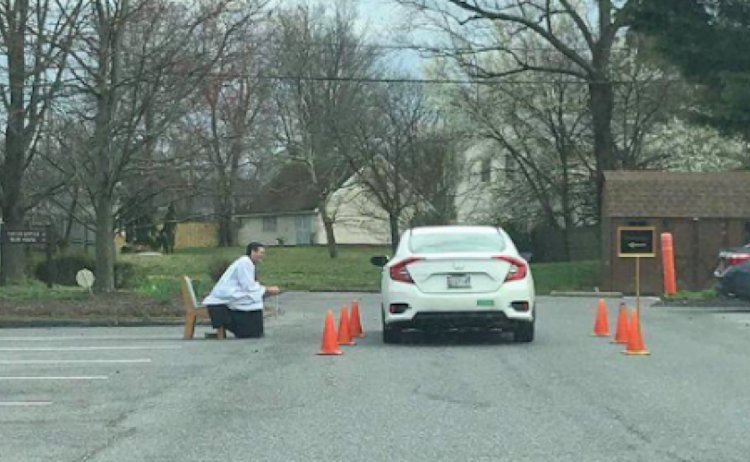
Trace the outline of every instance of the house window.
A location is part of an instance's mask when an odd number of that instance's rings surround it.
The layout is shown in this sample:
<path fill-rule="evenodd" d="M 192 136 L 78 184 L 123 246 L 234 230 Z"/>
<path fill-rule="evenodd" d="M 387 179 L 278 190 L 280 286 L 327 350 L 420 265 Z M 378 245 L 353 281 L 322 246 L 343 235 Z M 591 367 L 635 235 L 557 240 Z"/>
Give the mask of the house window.
<path fill-rule="evenodd" d="M 491 158 L 486 158 L 482 159 L 480 175 L 481 175 L 481 182 L 486 183 L 491 181 Z"/>
<path fill-rule="evenodd" d="M 276 232 L 277 230 L 277 217 L 275 216 L 271 216 L 269 217 L 263 217 L 262 226 L 262 231 L 265 232 Z"/>

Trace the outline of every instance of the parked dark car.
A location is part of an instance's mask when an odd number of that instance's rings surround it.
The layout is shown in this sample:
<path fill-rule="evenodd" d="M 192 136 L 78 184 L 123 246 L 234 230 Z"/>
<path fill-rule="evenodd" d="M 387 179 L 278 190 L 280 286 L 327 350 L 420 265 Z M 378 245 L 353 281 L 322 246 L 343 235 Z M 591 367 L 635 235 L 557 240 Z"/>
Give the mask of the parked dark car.
<path fill-rule="evenodd" d="M 714 276 L 721 279 L 727 271 L 733 267 L 750 260 L 750 243 L 746 244 L 746 245 L 738 247 L 722 249 L 719 254 L 719 261 L 717 267 L 714 272 Z"/>
<path fill-rule="evenodd" d="M 716 289 L 721 294 L 725 296 L 732 296 L 750 301 L 750 258 L 737 265 L 733 265 L 728 268 L 719 279 Z"/>

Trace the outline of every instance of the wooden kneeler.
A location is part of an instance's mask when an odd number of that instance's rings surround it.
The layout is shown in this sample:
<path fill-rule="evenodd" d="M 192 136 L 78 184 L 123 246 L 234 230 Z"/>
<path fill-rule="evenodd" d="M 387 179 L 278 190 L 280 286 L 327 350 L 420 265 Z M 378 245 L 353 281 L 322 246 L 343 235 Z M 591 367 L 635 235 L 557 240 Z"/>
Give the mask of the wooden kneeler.
<path fill-rule="evenodd" d="M 185 316 L 184 339 L 193 339 L 197 318 L 209 318 L 208 309 L 198 304 L 193 287 L 191 279 L 183 274 L 180 281 L 181 283 L 181 290 L 183 302 L 185 309 Z M 221 327 L 217 329 L 217 337 L 220 339 L 226 339 L 225 327 Z"/>

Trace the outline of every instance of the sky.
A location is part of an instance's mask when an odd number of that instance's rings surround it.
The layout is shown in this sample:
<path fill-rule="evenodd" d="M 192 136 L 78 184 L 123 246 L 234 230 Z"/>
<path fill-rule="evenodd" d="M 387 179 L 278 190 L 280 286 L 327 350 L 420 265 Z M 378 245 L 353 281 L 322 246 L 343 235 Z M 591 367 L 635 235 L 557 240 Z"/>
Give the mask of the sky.
<path fill-rule="evenodd" d="M 413 15 L 413 11 L 394 0 L 343 0 L 357 7 L 360 27 L 367 35 L 371 43 L 389 46 L 404 46 L 429 40 L 429 34 L 412 26 L 410 19 Z M 416 76 L 421 74 L 421 70 L 424 60 L 416 50 L 389 50 L 389 61 L 395 68 Z M 331 5 L 332 0 L 310 0 L 314 3 Z"/>

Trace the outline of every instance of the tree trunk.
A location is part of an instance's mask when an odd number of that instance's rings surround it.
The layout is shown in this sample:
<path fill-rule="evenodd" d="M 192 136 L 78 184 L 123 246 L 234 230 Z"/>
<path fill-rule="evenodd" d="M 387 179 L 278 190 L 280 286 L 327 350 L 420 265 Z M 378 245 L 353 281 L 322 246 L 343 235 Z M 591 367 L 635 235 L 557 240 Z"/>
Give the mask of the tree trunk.
<path fill-rule="evenodd" d="M 95 278 L 94 290 L 99 293 L 110 292 L 114 290 L 114 246 L 113 237 L 114 225 L 112 175 L 113 171 L 113 154 L 111 135 L 111 124 L 114 107 L 114 90 L 110 89 L 104 82 L 100 81 L 101 94 L 97 97 L 97 109 L 93 142 L 93 148 L 96 154 L 95 163 L 95 196 L 92 198 L 94 202 L 96 224 L 95 229 Z"/>
<path fill-rule="evenodd" d="M 563 255 L 564 261 L 571 261 L 571 245 L 572 247 L 571 239 L 572 223 L 569 217 L 565 217 L 565 223 L 562 231 L 563 235 Z"/>
<path fill-rule="evenodd" d="M 568 163 L 568 156 L 567 145 L 563 150 L 561 158 L 563 178 L 562 191 L 561 197 L 563 218 L 564 257 L 565 261 L 570 261 L 571 257 L 571 243 L 570 239 L 571 229 L 573 226 L 573 220 L 570 193 L 570 173 Z"/>
<path fill-rule="evenodd" d="M 334 259 L 338 257 L 338 250 L 335 238 L 334 229 L 334 225 L 333 221 L 329 220 L 324 220 L 324 225 L 326 234 L 327 244 L 328 251 L 330 258 Z"/>
<path fill-rule="evenodd" d="M 234 243 L 232 225 L 232 216 L 231 212 L 227 214 L 226 210 L 222 210 L 219 215 L 219 247 L 231 247 Z"/>
<path fill-rule="evenodd" d="M 326 206 L 325 202 L 318 206 L 322 216 L 322 217 L 326 234 L 326 239 L 328 251 L 330 258 L 334 259 L 338 257 L 338 250 L 337 248 L 334 230 L 334 221 L 328 214 L 326 210 Z"/>
<path fill-rule="evenodd" d="M 597 197 L 597 215 L 601 215 L 604 184 L 604 172 L 615 168 L 614 155 L 614 143 L 611 126 L 612 122 L 614 102 L 614 95 L 611 82 L 607 81 L 602 77 L 602 81 L 598 80 L 589 84 L 590 100 L 590 107 L 592 118 L 596 175 Z"/>
<path fill-rule="evenodd" d="M 391 243 L 392 251 L 395 253 L 398 247 L 400 238 L 399 225 L 399 217 L 392 213 L 390 213 L 389 216 L 390 231 L 391 239 Z"/>
<path fill-rule="evenodd" d="M 24 211 L 21 205 L 23 177 L 25 170 L 26 144 L 25 136 L 24 83 L 26 74 L 25 51 L 25 42 L 28 11 L 28 0 L 22 0 L 16 7 L 18 13 L 13 12 L 13 21 L 7 21 L 9 25 L 13 24 L 15 28 L 7 30 L 7 67 L 10 97 L 5 132 L 5 158 L 0 175 L 0 184 L 2 191 L 2 210 L 5 229 L 24 226 Z M 24 248 L 20 245 L 7 245 L 2 243 L 2 268 L 0 282 L 18 282 L 24 278 L 25 266 Z"/>
<path fill-rule="evenodd" d="M 114 291 L 114 259 L 115 253 L 113 237 L 114 223 L 112 200 L 107 194 L 102 194 L 97 198 L 96 205 L 96 242 L 95 246 L 96 254 L 96 269 L 95 274 L 96 278 L 94 288 L 99 293 Z"/>
<path fill-rule="evenodd" d="M 232 224 L 235 210 L 233 193 L 234 191 L 232 177 L 232 173 L 225 173 L 222 169 L 217 166 L 217 171 L 219 179 L 219 188 L 215 203 L 215 210 L 219 223 L 219 247 L 228 247 L 234 245 L 234 237 Z"/>
<path fill-rule="evenodd" d="M 13 283 L 21 282 L 25 276 L 25 254 L 23 245 L 15 244 L 8 244 L 3 241 L 1 251 L 1 257 L 2 268 L 0 268 L 0 284 Z M 23 214 L 11 207 L 3 207 L 3 215 L 4 221 L 2 225 L 3 230 L 24 227 Z"/>
<path fill-rule="evenodd" d="M 75 220 L 75 211 L 77 207 L 79 191 L 76 187 L 70 207 L 67 214 L 63 237 L 60 240 L 60 250 L 61 254 L 65 254 L 70 244 L 70 239 L 72 232 L 73 225 Z"/>

